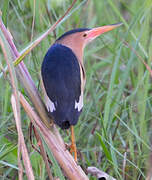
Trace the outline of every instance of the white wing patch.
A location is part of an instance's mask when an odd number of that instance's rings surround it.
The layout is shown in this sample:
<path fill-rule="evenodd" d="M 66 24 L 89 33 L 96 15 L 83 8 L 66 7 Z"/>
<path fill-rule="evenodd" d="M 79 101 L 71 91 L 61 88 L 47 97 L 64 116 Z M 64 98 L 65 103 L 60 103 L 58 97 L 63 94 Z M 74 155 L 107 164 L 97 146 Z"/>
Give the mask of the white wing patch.
<path fill-rule="evenodd" d="M 45 104 L 48 111 L 48 112 L 52 112 L 51 113 L 56 110 L 54 103 L 51 101 L 47 95 L 44 85 L 42 79 L 41 80 L 42 85 L 41 83 L 42 86 L 44 97 Z M 56 104 L 57 106 L 57 101 Z"/>
<path fill-rule="evenodd" d="M 78 109 L 79 112 L 83 107 L 83 92 L 81 92 L 81 94 L 79 98 L 79 99 L 78 103 L 76 100 L 75 103 L 75 109 Z"/>
<path fill-rule="evenodd" d="M 83 94 L 85 83 L 85 72 L 83 66 L 79 60 L 78 63 L 79 61 L 80 72 L 81 86 L 81 94 L 79 98 L 79 99 L 78 103 L 76 100 L 75 103 L 75 109 L 78 109 L 78 111 L 82 111 L 81 110 L 83 107 Z"/>
<path fill-rule="evenodd" d="M 45 96 L 46 102 L 46 106 L 48 111 L 52 113 L 52 112 L 56 110 L 54 103 L 50 100 L 48 96 L 46 98 Z"/>

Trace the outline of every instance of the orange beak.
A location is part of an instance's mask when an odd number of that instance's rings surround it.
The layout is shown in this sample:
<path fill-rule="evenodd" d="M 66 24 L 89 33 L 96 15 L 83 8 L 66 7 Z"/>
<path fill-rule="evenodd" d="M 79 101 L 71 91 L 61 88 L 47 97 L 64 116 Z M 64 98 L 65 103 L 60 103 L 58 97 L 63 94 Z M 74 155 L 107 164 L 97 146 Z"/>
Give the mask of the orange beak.
<path fill-rule="evenodd" d="M 94 28 L 88 31 L 87 36 L 87 40 L 89 41 L 94 39 L 100 35 L 104 33 L 112 30 L 122 25 L 124 23 L 118 23 L 116 24 L 108 25 L 100 27 Z"/>

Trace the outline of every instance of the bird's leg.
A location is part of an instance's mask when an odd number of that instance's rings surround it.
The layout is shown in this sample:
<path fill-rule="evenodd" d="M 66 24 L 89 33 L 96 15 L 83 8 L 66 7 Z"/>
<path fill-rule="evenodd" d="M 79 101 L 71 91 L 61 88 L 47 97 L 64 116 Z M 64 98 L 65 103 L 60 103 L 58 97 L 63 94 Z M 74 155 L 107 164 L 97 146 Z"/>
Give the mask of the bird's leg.
<path fill-rule="evenodd" d="M 70 152 L 71 154 L 74 153 L 74 158 L 77 163 L 77 152 L 75 140 L 74 130 L 74 126 L 70 126 L 71 132 L 71 141 Z"/>

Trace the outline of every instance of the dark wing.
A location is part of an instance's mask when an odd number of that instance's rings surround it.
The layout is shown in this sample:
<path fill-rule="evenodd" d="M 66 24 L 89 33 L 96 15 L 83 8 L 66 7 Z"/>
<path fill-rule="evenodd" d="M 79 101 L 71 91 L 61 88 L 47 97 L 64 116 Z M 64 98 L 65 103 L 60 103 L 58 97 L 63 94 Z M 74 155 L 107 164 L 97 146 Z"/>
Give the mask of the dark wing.
<path fill-rule="evenodd" d="M 82 109 L 78 108 L 78 103 L 80 99 L 81 92 L 81 88 L 80 69 L 78 61 L 76 57 L 70 48 L 67 47 L 60 44 L 54 44 L 48 51 L 46 55 L 42 64 L 42 77 L 45 89 L 50 101 L 50 111 L 54 118 L 56 124 L 57 124 L 62 128 L 69 128 L 70 125 L 74 125 L 77 123 L 81 110 Z"/>

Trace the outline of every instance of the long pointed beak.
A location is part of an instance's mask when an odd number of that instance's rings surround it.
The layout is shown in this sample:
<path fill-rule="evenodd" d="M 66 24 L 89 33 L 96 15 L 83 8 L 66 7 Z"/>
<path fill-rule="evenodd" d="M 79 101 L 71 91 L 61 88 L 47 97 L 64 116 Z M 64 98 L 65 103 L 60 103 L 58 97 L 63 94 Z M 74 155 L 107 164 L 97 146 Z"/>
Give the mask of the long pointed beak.
<path fill-rule="evenodd" d="M 89 31 L 87 35 L 87 39 L 90 40 L 94 39 L 100 35 L 104 33 L 112 30 L 122 25 L 124 23 L 118 23 L 116 24 L 108 25 L 100 27 L 94 28 L 90 30 Z"/>

